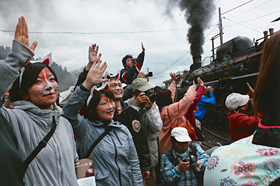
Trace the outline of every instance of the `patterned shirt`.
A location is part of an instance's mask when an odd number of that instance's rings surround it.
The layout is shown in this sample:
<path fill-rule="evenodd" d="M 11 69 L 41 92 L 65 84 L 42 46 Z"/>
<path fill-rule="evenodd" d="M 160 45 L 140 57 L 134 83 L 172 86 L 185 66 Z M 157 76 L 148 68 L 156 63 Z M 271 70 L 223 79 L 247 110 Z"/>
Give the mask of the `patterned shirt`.
<path fill-rule="evenodd" d="M 185 171 L 180 171 L 177 167 L 177 165 L 173 165 L 166 155 L 164 153 L 161 158 L 161 168 L 160 170 L 163 177 L 166 182 L 173 183 L 179 180 L 178 185 L 179 186 L 197 186 L 197 180 L 191 168 Z M 207 166 L 206 165 L 208 161 L 209 157 L 197 143 L 195 143 L 197 157 L 197 161 L 201 161 L 202 165 L 203 166 Z M 183 159 L 185 159 L 189 158 L 189 153 L 192 149 L 189 147 L 182 157 L 173 149 L 172 150 L 173 156 L 180 161 Z"/>

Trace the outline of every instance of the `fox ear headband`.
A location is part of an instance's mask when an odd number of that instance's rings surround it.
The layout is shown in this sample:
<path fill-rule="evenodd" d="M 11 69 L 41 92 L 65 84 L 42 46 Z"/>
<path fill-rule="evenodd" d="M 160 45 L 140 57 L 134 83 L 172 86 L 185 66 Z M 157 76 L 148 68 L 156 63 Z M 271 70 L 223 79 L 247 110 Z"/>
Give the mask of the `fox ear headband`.
<path fill-rule="evenodd" d="M 117 77 L 119 80 L 120 76 L 120 71 L 119 71 L 115 74 L 110 74 L 106 71 L 103 77 L 104 78 L 110 79 L 112 77 Z"/>
<path fill-rule="evenodd" d="M 88 97 L 87 102 L 87 106 L 88 106 L 91 100 L 94 95 L 94 94 L 103 89 L 108 89 L 109 87 L 109 81 L 105 82 L 104 82 L 101 87 L 97 88 L 96 86 L 92 87 L 90 96 Z M 119 80 L 119 74 L 120 74 L 118 70 L 117 74 L 113 75 L 114 74 L 108 74 L 110 73 L 106 72 L 105 73 L 103 76 L 103 78 L 111 79 L 109 78 L 113 77 L 117 77 Z"/>
<path fill-rule="evenodd" d="M 49 66 L 50 66 L 50 64 L 52 60 L 52 53 L 50 53 L 43 58 L 39 60 L 35 61 L 31 61 L 26 65 L 20 69 L 19 84 L 19 88 L 21 88 L 22 77 L 25 69 L 31 64 L 36 63 L 43 63 Z"/>
<path fill-rule="evenodd" d="M 91 100 L 94 95 L 94 94 L 103 89 L 108 89 L 109 87 L 109 85 L 107 81 L 106 83 L 104 83 L 101 87 L 97 88 L 96 86 L 93 86 L 91 90 L 91 93 L 87 100 L 87 106 L 88 106 Z"/>

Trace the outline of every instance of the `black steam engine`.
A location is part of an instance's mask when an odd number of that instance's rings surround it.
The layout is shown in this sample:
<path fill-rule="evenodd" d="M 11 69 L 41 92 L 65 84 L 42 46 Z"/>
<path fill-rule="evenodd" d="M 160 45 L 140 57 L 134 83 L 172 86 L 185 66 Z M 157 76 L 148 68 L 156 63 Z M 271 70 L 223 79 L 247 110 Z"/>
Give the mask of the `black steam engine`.
<path fill-rule="evenodd" d="M 239 36 L 219 46 L 216 50 L 216 59 L 213 55 L 212 57 L 214 60 L 208 65 L 201 67 L 201 56 L 193 56 L 193 64 L 191 65 L 190 72 L 183 78 L 189 81 L 195 80 L 199 77 L 205 82 L 205 86 L 211 86 L 215 88 L 214 92 L 216 99 L 217 106 L 207 110 L 210 110 L 207 115 L 210 116 L 211 123 L 219 124 L 223 126 L 228 124 L 226 116 L 228 112 L 224 105 L 224 101 L 227 95 L 233 92 L 237 92 L 243 94 L 249 93 L 249 90 L 246 83 L 249 82 L 252 87 L 254 88 L 258 75 L 262 53 L 263 47 L 265 42 L 269 36 L 273 34 L 273 29 L 270 29 L 270 35 L 266 30 L 264 33 L 264 37 L 259 39 L 254 42 L 248 38 Z M 209 116 L 204 119 L 209 119 Z"/>

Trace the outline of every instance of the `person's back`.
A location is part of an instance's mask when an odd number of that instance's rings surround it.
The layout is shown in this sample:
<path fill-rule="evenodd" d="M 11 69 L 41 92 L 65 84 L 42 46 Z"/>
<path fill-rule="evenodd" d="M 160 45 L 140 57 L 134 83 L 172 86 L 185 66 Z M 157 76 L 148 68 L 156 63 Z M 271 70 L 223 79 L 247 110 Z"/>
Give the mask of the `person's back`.
<path fill-rule="evenodd" d="M 0 185 L 7 185 L 20 186 L 24 185 L 23 181 L 24 171 L 23 166 L 23 162 L 18 151 L 16 146 L 13 141 L 12 136 L 10 125 L 9 123 L 4 116 L 0 113 L 0 145 L 1 149 L 0 154 L 0 159 L 2 160 L 0 164 Z"/>
<path fill-rule="evenodd" d="M 234 142 L 238 140 L 249 136 L 253 134 L 261 118 L 261 116 L 256 117 L 254 116 L 248 116 L 247 114 L 243 113 L 239 113 L 229 112 L 228 116 L 229 122 L 229 128 L 231 136 L 232 142 Z"/>
<path fill-rule="evenodd" d="M 198 110 L 194 113 L 196 121 L 196 124 L 200 129 L 201 123 L 204 119 L 207 109 L 207 107 L 211 106 L 215 106 L 216 104 L 216 100 L 213 92 L 214 90 L 211 86 L 207 88 L 205 88 L 204 93 L 200 100 L 197 104 Z M 208 93 L 209 91 L 209 96 L 207 95 Z"/>

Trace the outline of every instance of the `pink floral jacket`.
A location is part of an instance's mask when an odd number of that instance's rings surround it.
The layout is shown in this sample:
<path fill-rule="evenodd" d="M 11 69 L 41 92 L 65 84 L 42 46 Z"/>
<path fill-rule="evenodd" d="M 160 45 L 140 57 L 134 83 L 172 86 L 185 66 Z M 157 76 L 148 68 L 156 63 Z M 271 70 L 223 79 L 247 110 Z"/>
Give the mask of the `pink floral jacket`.
<path fill-rule="evenodd" d="M 253 134 L 250 137 L 244 138 L 229 145 L 220 147 L 213 151 L 207 165 L 204 176 L 204 186 L 221 185 L 234 185 L 247 186 L 268 185 L 280 177 L 280 148 L 276 148 L 267 146 L 252 144 Z"/>

